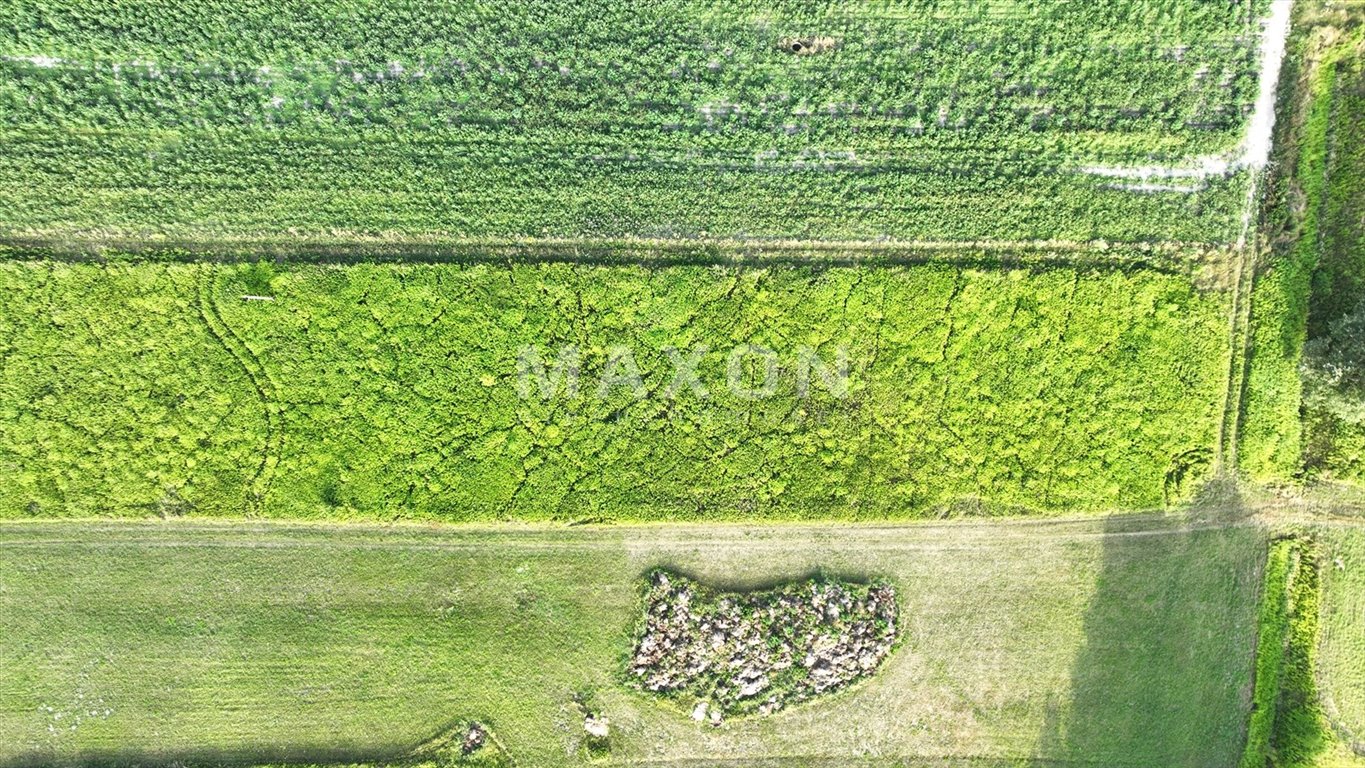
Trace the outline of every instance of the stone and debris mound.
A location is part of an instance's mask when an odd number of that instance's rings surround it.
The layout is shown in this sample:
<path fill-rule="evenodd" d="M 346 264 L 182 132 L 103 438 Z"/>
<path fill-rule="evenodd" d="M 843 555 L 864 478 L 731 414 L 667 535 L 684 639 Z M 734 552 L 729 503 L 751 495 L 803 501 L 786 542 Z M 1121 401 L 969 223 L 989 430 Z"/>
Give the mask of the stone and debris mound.
<path fill-rule="evenodd" d="M 469 726 L 462 741 L 461 748 L 461 753 L 466 756 L 470 755 L 477 751 L 483 747 L 487 738 L 487 734 L 483 726 L 477 722 L 473 722 Z"/>
<path fill-rule="evenodd" d="M 754 592 L 721 592 L 665 570 L 650 574 L 645 618 L 630 661 L 630 680 L 644 690 L 696 702 L 687 704 L 694 718 L 719 725 L 725 716 L 774 712 L 788 705 L 834 691 L 874 672 L 896 643 L 897 609 L 894 588 L 884 583 L 860 585 L 820 579 Z"/>

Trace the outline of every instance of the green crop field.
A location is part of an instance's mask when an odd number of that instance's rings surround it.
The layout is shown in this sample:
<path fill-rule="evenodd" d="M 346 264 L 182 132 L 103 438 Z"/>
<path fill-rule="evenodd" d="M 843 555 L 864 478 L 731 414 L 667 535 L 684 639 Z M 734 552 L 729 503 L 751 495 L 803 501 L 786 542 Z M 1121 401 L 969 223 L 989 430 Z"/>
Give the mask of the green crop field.
<path fill-rule="evenodd" d="M 1207 474 L 1215 447 L 1227 366 L 1225 293 L 1195 290 L 1185 276 L 1138 270 L 974 270 L 945 266 L 857 269 L 675 267 L 471 266 L 64 265 L 36 262 L 0 265 L 0 337 L 6 340 L 0 396 L 0 516 L 183 515 L 448 519 L 904 518 L 952 509 L 998 511 L 1160 507 L 1183 496 Z M 569 347 L 579 355 L 580 385 L 545 391 Z M 696 385 L 675 388 L 671 347 L 696 357 Z M 731 362 L 747 346 L 772 350 L 774 371 L 757 354 L 742 358 L 743 387 L 731 386 Z M 799 387 L 803 348 L 813 351 L 805 396 Z M 244 301 L 241 296 L 264 293 L 274 301 Z"/>
<path fill-rule="evenodd" d="M 0 526 L 0 658 L 0 764 L 192 760 L 385 760 L 466 717 L 487 722 L 519 765 L 554 766 L 586 763 L 572 697 L 582 693 L 614 724 L 609 757 L 616 763 L 783 760 L 782 765 L 891 764 L 900 758 L 942 759 L 944 765 L 1009 765 L 1021 760 L 1211 768 L 1234 765 L 1243 739 L 1263 538 L 1254 527 L 1192 531 L 1165 522 L 1120 520 L 1028 525 L 957 524 L 900 528 L 630 527 L 504 531 L 152 524 L 9 524 Z M 904 638 L 877 676 L 842 693 L 767 717 L 732 719 L 718 729 L 693 722 L 686 713 L 619 684 L 646 571 L 661 564 L 729 588 L 798 578 L 814 569 L 856 578 L 883 577 L 898 585 Z"/>
<path fill-rule="evenodd" d="M 673 768 L 1361 768 L 1365 759 L 1365 197 L 1365 0 L 119 0 L 15 0 L 0 4 L 0 768 L 550 768 L 586 765 Z"/>
<path fill-rule="evenodd" d="M 139 0 L 95 8 L 74 0 L 29 0 L 0 10 L 0 240 L 78 247 L 110 243 L 343 240 L 369 235 L 423 243 L 518 238 L 897 240 L 1075 240 L 1229 242 L 1237 239 L 1249 175 L 1235 159 L 1256 91 L 1260 34 L 1270 1 L 1140 0 L 1100 3 L 981 0 L 810 3 L 793 0 L 621 0 L 612 3 L 403 1 L 227 2 L 216 0 Z M 1175 178 L 1124 171 L 1155 166 L 1197 173 Z"/>

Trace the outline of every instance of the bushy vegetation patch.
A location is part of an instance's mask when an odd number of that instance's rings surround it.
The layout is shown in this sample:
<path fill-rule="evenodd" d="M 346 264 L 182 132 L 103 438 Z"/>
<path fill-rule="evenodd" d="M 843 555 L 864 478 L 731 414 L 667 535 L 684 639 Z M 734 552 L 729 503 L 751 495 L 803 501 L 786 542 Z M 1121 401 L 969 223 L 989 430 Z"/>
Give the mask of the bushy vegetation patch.
<path fill-rule="evenodd" d="M 1317 475 L 1351 478 L 1365 473 L 1365 431 L 1342 420 L 1332 404 L 1350 407 L 1330 381 L 1337 377 L 1326 358 L 1333 344 L 1358 344 L 1356 338 L 1332 342 L 1361 297 L 1365 271 L 1360 257 L 1362 196 L 1365 192 L 1365 161 L 1359 116 L 1365 104 L 1365 72 L 1361 68 L 1362 37 L 1358 28 L 1348 33 L 1334 26 L 1342 20 L 1330 15 L 1313 23 L 1297 36 L 1295 53 L 1302 79 L 1292 82 L 1277 144 L 1282 172 L 1272 183 L 1265 226 L 1269 253 L 1253 288 L 1251 355 L 1247 389 L 1245 426 L 1239 456 L 1242 467 L 1255 479 L 1294 477 L 1306 468 Z M 1305 344 L 1315 351 L 1305 360 Z M 1306 373 L 1309 387 L 1306 392 L 1301 373 Z"/>
<path fill-rule="evenodd" d="M 1240 764 L 1241 768 L 1271 768 L 1309 766 L 1333 742 L 1317 691 L 1316 669 L 1320 604 L 1318 551 L 1313 542 L 1293 537 L 1272 542 L 1267 560 L 1259 621 L 1255 685 L 1247 745 Z"/>
<path fill-rule="evenodd" d="M 1266 768 L 1269 763 L 1277 716 L 1288 630 L 1290 572 L 1296 564 L 1298 552 L 1296 542 L 1278 541 L 1271 544 L 1266 564 L 1258 624 L 1258 635 L 1252 712 L 1248 731 L 1247 744 L 1239 768 Z"/>
<path fill-rule="evenodd" d="M 889 584 L 858 585 L 823 579 L 767 590 L 738 593 L 718 591 L 676 574 L 655 571 L 645 600 L 645 618 L 629 664 L 631 682 L 647 691 L 668 695 L 690 709 L 694 719 L 718 725 L 726 715 L 756 712 L 769 714 L 791 704 L 837 690 L 873 673 L 897 640 L 897 607 L 895 591 Z"/>
<path fill-rule="evenodd" d="M 1290 70 L 1301 72 L 1300 78 L 1290 78 L 1281 97 L 1283 118 L 1278 122 L 1275 149 L 1278 162 L 1270 178 L 1263 225 L 1269 248 L 1252 290 L 1250 342 L 1244 422 L 1239 453 L 1240 466 L 1253 478 L 1262 480 L 1296 474 L 1301 464 L 1302 430 L 1300 419 L 1301 386 L 1298 368 L 1306 338 L 1312 275 L 1318 256 L 1317 228 L 1323 191 L 1325 154 L 1331 120 L 1331 100 L 1335 79 L 1333 58 L 1325 43 L 1311 31 L 1302 31 L 1293 38 Z"/>
<path fill-rule="evenodd" d="M 1304 542 L 1299 547 L 1297 564 L 1287 594 L 1290 609 L 1286 617 L 1285 635 L 1286 639 L 1281 676 L 1281 688 L 1273 739 L 1273 764 L 1279 766 L 1311 766 L 1329 745 L 1332 738 L 1322 711 L 1317 682 L 1317 661 L 1320 617 L 1320 598 L 1319 553 L 1312 542 Z"/>
<path fill-rule="evenodd" d="M 1185 277 L 1144 270 L 972 270 L 943 265 L 876 269 L 531 266 L 309 266 L 9 263 L 0 267 L 0 335 L 7 345 L 0 385 L 0 516 L 185 515 L 471 520 L 530 519 L 904 518 L 943 513 L 1162 506 L 1206 475 L 1225 379 L 1226 295 L 1196 290 Z"/>
<path fill-rule="evenodd" d="M 1365 52 L 1365 37 L 1355 34 L 1354 56 L 1345 56 L 1338 62 L 1333 102 L 1332 140 L 1326 150 L 1326 186 L 1320 199 L 1321 231 L 1317 234 L 1320 254 L 1313 277 L 1313 297 L 1303 364 L 1305 426 L 1307 433 L 1305 467 L 1316 476 L 1359 482 L 1365 480 L 1365 353 L 1365 263 L 1365 126 L 1359 116 L 1365 113 L 1365 68 L 1360 55 Z"/>

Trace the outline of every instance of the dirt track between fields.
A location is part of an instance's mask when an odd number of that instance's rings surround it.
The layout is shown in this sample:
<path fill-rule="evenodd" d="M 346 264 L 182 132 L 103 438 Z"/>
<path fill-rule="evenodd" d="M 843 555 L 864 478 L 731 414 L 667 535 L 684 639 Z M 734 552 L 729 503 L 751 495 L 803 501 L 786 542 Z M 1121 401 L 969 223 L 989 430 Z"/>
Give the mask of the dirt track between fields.
<path fill-rule="evenodd" d="M 485 551 L 490 544 L 535 552 L 589 553 L 594 551 L 633 552 L 685 549 L 694 551 L 763 553 L 799 547 L 878 552 L 912 551 L 941 552 L 995 549 L 1011 541 L 1149 538 L 1203 531 L 1252 527 L 1315 526 L 1365 528 L 1365 516 L 1345 512 L 1351 502 L 1334 504 L 1300 498 L 1264 500 L 1248 507 L 1210 506 L 1191 513 L 1130 513 L 1101 516 L 980 518 L 899 523 L 630 523 L 576 526 L 553 523 L 462 524 L 418 523 L 383 524 L 364 522 L 328 523 L 268 522 L 249 520 L 126 520 L 0 521 L 0 549 L 59 546 L 88 549 L 157 548 L 407 550 L 412 551 Z"/>

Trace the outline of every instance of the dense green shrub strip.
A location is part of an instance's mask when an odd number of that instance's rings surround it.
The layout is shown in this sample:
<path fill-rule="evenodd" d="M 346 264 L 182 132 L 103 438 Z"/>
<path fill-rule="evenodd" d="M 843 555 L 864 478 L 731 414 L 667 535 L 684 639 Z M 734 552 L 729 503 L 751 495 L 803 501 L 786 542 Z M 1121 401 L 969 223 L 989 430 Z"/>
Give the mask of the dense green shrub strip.
<path fill-rule="evenodd" d="M 1365 74 L 1359 59 L 1363 46 L 1360 30 L 1344 36 L 1327 27 L 1301 33 L 1295 53 L 1306 72 L 1288 100 L 1288 119 L 1282 123 L 1278 150 L 1284 172 L 1274 181 L 1265 227 L 1271 252 L 1252 293 L 1252 353 L 1248 378 L 1245 426 L 1239 453 L 1241 466 L 1255 479 L 1284 478 L 1307 468 L 1310 473 L 1348 479 L 1365 477 L 1365 431 L 1339 418 L 1332 409 L 1321 407 L 1323 392 L 1305 392 L 1300 373 L 1306 341 L 1330 336 L 1333 324 L 1355 309 L 1365 295 L 1365 267 L 1360 248 L 1365 231 L 1359 215 L 1365 202 L 1365 153 L 1359 116 L 1365 107 Z M 1309 379 L 1331 379 L 1330 373 Z"/>
<path fill-rule="evenodd" d="M 1298 370 L 1307 333 L 1313 276 L 1321 254 L 1320 223 L 1328 180 L 1327 161 L 1328 138 L 1338 123 L 1352 118 L 1335 112 L 1333 106 L 1341 48 L 1323 50 L 1315 35 L 1300 34 L 1292 55 L 1307 69 L 1305 77 L 1286 97 L 1290 119 L 1280 122 L 1277 138 L 1277 152 L 1283 172 L 1273 179 L 1265 226 L 1271 250 L 1252 291 L 1251 355 L 1248 374 L 1244 425 L 1239 448 L 1239 465 L 1253 478 L 1262 480 L 1293 475 L 1302 467 L 1301 383 Z"/>
<path fill-rule="evenodd" d="M 1344 357 L 1359 359 L 1353 352 L 1361 348 L 1361 318 L 1365 316 L 1365 125 L 1359 117 L 1365 113 L 1365 67 L 1359 57 L 1365 50 L 1365 37 L 1356 34 L 1355 56 L 1344 56 L 1337 66 L 1338 82 L 1333 103 L 1334 120 L 1327 153 L 1326 183 L 1321 202 L 1320 258 L 1313 276 L 1313 298 L 1309 321 L 1310 342 L 1305 361 L 1305 427 L 1308 438 L 1304 462 L 1311 473 L 1336 479 L 1365 482 L 1365 394 L 1358 385 L 1360 374 L 1358 363 L 1348 371 L 1332 364 Z"/>
<path fill-rule="evenodd" d="M 0 9 L 0 204 L 0 232 L 39 234 L 55 241 L 162 234 L 203 239 L 244 234 L 284 237 L 298 231 L 483 236 L 878 239 L 1022 239 L 1227 241 L 1234 238 L 1247 178 L 1213 179 L 1201 192 L 1133 192 L 1078 169 L 1094 165 L 1192 164 L 1198 157 L 1233 153 L 1255 93 L 1259 24 L 1268 0 L 1215 4 L 1201 0 L 1139 0 L 1117 4 L 907 0 L 896 4 L 814 4 L 792 0 L 631 0 L 611 3 L 400 0 L 379 4 L 346 0 L 299 3 L 137 0 L 91 11 L 79 2 L 39 0 Z M 819 38 L 824 49 L 793 52 L 792 44 Z"/>
<path fill-rule="evenodd" d="M 1253 707 L 1241 768 L 1273 768 L 1314 765 L 1315 757 L 1330 745 L 1332 738 L 1319 703 L 1315 675 L 1319 620 L 1319 576 L 1315 548 L 1310 542 L 1294 539 L 1273 541 L 1268 557 L 1260 611 Z"/>
<path fill-rule="evenodd" d="M 1315 548 L 1307 542 L 1299 545 L 1299 559 L 1287 594 L 1291 609 L 1287 619 L 1286 645 L 1281 674 L 1281 691 L 1273 739 L 1274 754 L 1273 759 L 1278 766 L 1310 766 L 1315 764 L 1315 758 L 1329 746 L 1332 736 L 1323 714 L 1318 696 L 1316 676 L 1320 618 L 1320 580 Z"/>
<path fill-rule="evenodd" d="M 679 267 L 662 269 L 541 265 L 295 267 L 127 264 L 106 266 L 11 263 L 0 269 L 0 336 L 7 344 L 0 391 L 0 513 L 5 516 L 176 513 L 448 519 L 550 518 L 907 517 L 946 508 L 1069 510 L 1160 506 L 1205 472 L 1224 386 L 1226 296 L 1194 290 L 1187 278 L 1147 271 L 977 271 L 938 266 L 856 269 Z M 518 357 L 527 345 L 539 345 L 548 376 L 567 345 L 581 351 L 583 379 L 577 394 L 521 398 Z M 730 353 L 742 345 L 762 345 L 779 354 L 772 398 L 749 400 L 727 386 Z M 836 397 L 811 361 L 808 399 L 798 395 L 803 346 L 832 368 L 844 349 L 850 369 L 846 397 Z M 641 376 L 639 400 L 620 378 L 599 397 L 601 379 L 616 348 L 629 349 Z M 686 386 L 673 396 L 671 347 L 690 355 L 703 345 L 697 375 L 709 398 Z M 752 357 L 737 368 L 747 389 L 762 381 L 763 361 Z M 246 294 L 272 295 L 274 302 L 242 301 Z"/>
<path fill-rule="evenodd" d="M 1297 561 L 1297 543 L 1282 539 L 1271 544 L 1266 564 L 1258 624 L 1258 637 L 1255 667 L 1255 685 L 1252 700 L 1252 710 L 1246 746 L 1239 768 L 1268 768 L 1278 711 L 1290 612 L 1289 595 L 1290 575 Z"/>

